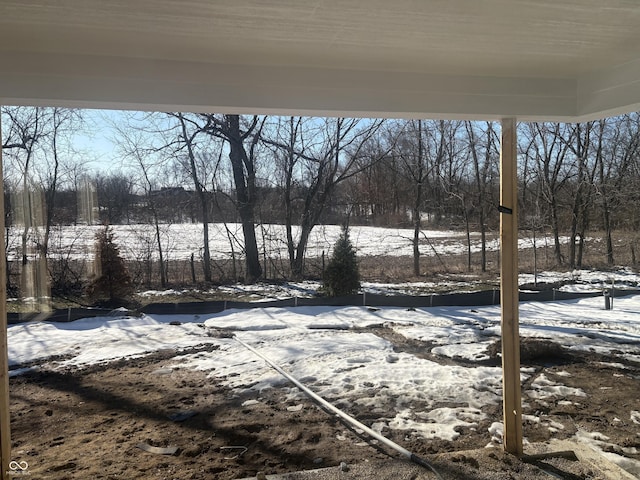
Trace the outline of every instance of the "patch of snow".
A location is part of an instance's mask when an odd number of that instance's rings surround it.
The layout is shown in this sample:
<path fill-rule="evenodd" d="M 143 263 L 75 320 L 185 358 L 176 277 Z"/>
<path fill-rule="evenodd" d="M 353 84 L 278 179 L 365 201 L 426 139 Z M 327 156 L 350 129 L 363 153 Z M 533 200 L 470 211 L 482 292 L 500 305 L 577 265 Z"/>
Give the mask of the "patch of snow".
<path fill-rule="evenodd" d="M 137 293 L 137 295 L 144 298 L 147 297 L 176 296 L 179 296 L 187 294 L 191 291 L 187 290 L 181 290 L 168 289 L 164 290 L 149 290 Z"/>
<path fill-rule="evenodd" d="M 487 429 L 491 436 L 491 442 L 493 443 L 502 444 L 503 436 L 504 426 L 502 422 L 493 422 L 489 428 Z"/>
<path fill-rule="evenodd" d="M 476 362 L 481 361 L 489 360 L 489 356 L 487 350 L 488 342 L 483 343 L 469 343 L 448 345 L 436 347 L 432 349 L 432 353 L 452 358 L 458 358 Z"/>
<path fill-rule="evenodd" d="M 589 432 L 579 429 L 575 435 L 576 440 L 600 452 L 603 457 L 616 464 L 628 472 L 634 475 L 640 475 L 640 461 L 629 458 L 619 454 L 620 453 L 627 455 L 637 455 L 638 449 L 634 447 L 621 447 L 608 442 L 609 437 L 597 432 Z"/>
<path fill-rule="evenodd" d="M 453 408 L 446 407 L 442 408 L 438 408 L 426 413 L 415 412 L 410 410 L 402 410 L 388 424 L 389 428 L 401 430 L 410 430 L 416 432 L 422 437 L 426 439 L 431 439 L 438 438 L 446 440 L 453 441 L 460 436 L 459 429 L 464 427 L 469 428 L 477 428 L 479 421 L 483 420 L 486 416 L 478 409 L 463 408 Z"/>
<path fill-rule="evenodd" d="M 527 395 L 531 398 L 538 399 L 546 399 L 556 397 L 562 397 L 573 396 L 586 397 L 586 393 L 580 389 L 557 384 L 548 379 L 545 374 L 540 374 L 531 384 L 531 389 L 526 391 Z"/>

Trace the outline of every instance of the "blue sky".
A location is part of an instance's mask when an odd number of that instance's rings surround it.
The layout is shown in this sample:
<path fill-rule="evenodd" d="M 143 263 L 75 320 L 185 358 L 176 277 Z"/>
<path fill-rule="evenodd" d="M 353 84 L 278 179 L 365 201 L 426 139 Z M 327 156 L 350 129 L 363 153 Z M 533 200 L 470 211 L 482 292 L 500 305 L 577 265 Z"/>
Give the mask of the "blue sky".
<path fill-rule="evenodd" d="M 112 171 L 120 168 L 121 159 L 117 150 L 117 145 L 114 141 L 114 133 L 112 127 L 112 122 L 118 123 L 123 118 L 123 112 L 118 111 L 98 110 L 85 110 L 86 131 L 77 132 L 74 139 L 74 143 L 78 149 L 87 154 L 87 158 L 91 160 L 91 170 L 104 171 Z"/>

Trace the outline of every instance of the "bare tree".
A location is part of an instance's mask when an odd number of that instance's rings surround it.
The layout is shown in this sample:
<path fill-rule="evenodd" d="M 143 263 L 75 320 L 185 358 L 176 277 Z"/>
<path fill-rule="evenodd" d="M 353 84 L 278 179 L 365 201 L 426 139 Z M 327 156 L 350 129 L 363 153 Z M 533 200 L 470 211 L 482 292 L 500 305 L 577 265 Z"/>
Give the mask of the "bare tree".
<path fill-rule="evenodd" d="M 538 271 L 538 234 L 545 232 L 546 220 L 546 215 L 541 204 L 541 183 L 535 179 L 536 166 L 535 166 L 531 152 L 533 146 L 531 138 L 527 139 L 526 130 L 524 134 L 519 136 L 519 152 L 521 155 L 522 161 L 520 165 L 520 186 L 519 190 L 520 196 L 520 222 L 524 229 L 531 231 L 531 241 L 534 265 L 534 284 L 537 285 Z M 520 130 L 526 129 L 525 124 L 520 124 Z"/>
<path fill-rule="evenodd" d="M 640 152 L 640 132 L 638 132 L 638 114 L 631 114 L 601 121 L 595 155 L 597 170 L 595 184 L 596 197 L 602 213 L 602 223 L 604 228 L 606 251 L 606 260 L 609 265 L 614 265 L 614 253 L 613 234 L 615 218 L 619 220 L 625 216 L 617 214 L 625 199 L 630 200 L 635 190 L 635 184 L 631 189 L 625 188 L 629 183 L 634 163 Z"/>
<path fill-rule="evenodd" d="M 478 214 L 478 221 L 481 237 L 481 271 L 486 273 L 487 259 L 487 220 L 488 210 L 492 205 L 491 193 L 497 173 L 498 143 L 498 136 L 492 122 L 485 122 L 484 129 L 476 130 L 479 126 L 477 122 L 465 122 L 469 150 L 472 161 L 476 192 L 476 206 Z"/>
<path fill-rule="evenodd" d="M 590 211 L 593 204 L 593 188 L 597 162 L 594 158 L 602 154 L 602 137 L 604 124 L 597 122 L 582 123 L 567 125 L 567 130 L 564 138 L 575 158 L 575 163 L 570 167 L 574 172 L 575 181 L 567 182 L 567 187 L 575 188 L 571 194 L 572 200 L 569 252 L 569 266 L 573 268 L 582 266 L 585 237 L 590 221 Z"/>
<path fill-rule="evenodd" d="M 22 187 L 22 192 L 20 204 L 23 219 L 22 242 L 22 265 L 25 266 L 28 262 L 28 238 L 34 222 L 37 224 L 42 222 L 33 217 L 40 211 L 42 206 L 39 195 L 32 194 L 33 177 L 32 166 L 37 149 L 49 136 L 47 110 L 40 107 L 29 108 L 15 107 L 3 107 L 2 114 L 10 120 L 4 123 L 8 125 L 7 132 L 7 139 L 3 141 L 3 150 L 10 150 L 10 158 L 18 164 Z"/>
<path fill-rule="evenodd" d="M 415 168 L 410 170 L 415 182 L 415 195 L 412 213 L 414 226 L 413 247 L 413 270 L 414 276 L 420 276 L 420 258 L 419 243 L 422 217 L 421 208 L 423 200 L 423 184 L 425 180 L 425 175 L 429 172 L 425 172 L 423 138 L 423 124 L 422 120 L 418 120 L 418 130 L 417 134 L 418 142 L 418 150 Z"/>
<path fill-rule="evenodd" d="M 407 202 L 407 193 L 398 166 L 398 159 L 393 153 L 389 153 L 387 145 L 390 140 L 386 135 L 378 135 L 371 140 L 369 148 L 370 152 L 363 164 L 358 166 L 363 170 L 360 174 L 354 176 L 348 183 L 348 187 L 355 195 L 354 213 L 355 219 L 375 226 L 402 225 L 406 223 L 408 218 L 406 210 L 404 206 Z M 381 160 L 374 162 L 368 161 L 372 158 L 378 158 Z"/>
<path fill-rule="evenodd" d="M 45 258 L 49 249 L 49 240 L 55 214 L 56 200 L 62 176 L 74 170 L 77 165 L 72 162 L 64 164 L 63 142 L 67 144 L 67 150 L 73 155 L 73 150 L 69 148 L 69 135 L 81 128 L 83 123 L 83 115 L 81 111 L 72 109 L 52 108 L 50 112 L 50 156 L 51 161 L 46 161 L 46 172 L 43 180 L 45 195 L 45 231 L 41 248 Z"/>
<path fill-rule="evenodd" d="M 111 173 L 112 174 L 99 173 L 93 176 L 92 180 L 96 187 L 98 202 L 102 222 L 109 224 L 114 224 L 129 223 L 131 220 L 131 207 L 133 195 L 133 181 L 129 176 L 121 172 Z"/>
<path fill-rule="evenodd" d="M 570 146 L 568 139 L 572 136 L 566 125 L 557 123 L 531 123 L 527 132 L 532 146 L 531 151 L 535 158 L 537 179 L 540 183 L 540 191 L 544 200 L 549 206 L 551 226 L 554 239 L 554 252 L 557 265 L 561 265 L 565 262 L 561 251 L 560 232 L 560 212 L 559 195 L 562 189 L 569 180 L 571 173 L 568 157 Z"/>
<path fill-rule="evenodd" d="M 76 163 L 71 145 L 71 139 L 76 132 L 82 128 L 82 113 L 77 110 L 58 108 L 28 107 L 2 107 L 2 113 L 8 127 L 4 132 L 3 147 L 8 152 L 9 174 L 20 178 L 14 182 L 21 185 L 21 189 L 13 200 L 15 215 L 22 225 L 21 242 L 22 267 L 21 278 L 25 295 L 37 298 L 41 296 L 49 297 L 49 277 L 53 273 L 49 271 L 48 258 L 51 231 L 55 218 L 55 209 L 58 193 L 70 168 Z"/>
<path fill-rule="evenodd" d="M 164 159 L 155 155 L 152 149 L 144 145 L 145 138 L 139 131 L 118 129 L 119 135 L 121 139 L 120 147 L 125 157 L 134 161 L 140 176 L 140 186 L 145 193 L 147 205 L 150 211 L 152 218 L 155 236 L 155 241 L 159 262 L 158 268 L 160 279 L 161 287 L 165 288 L 168 282 L 167 273 L 167 267 L 165 263 L 165 253 L 162 240 L 160 218 L 154 187 L 159 177 L 159 170 L 162 166 Z"/>
<path fill-rule="evenodd" d="M 203 133 L 225 140 L 229 147 L 229 156 L 234 180 L 236 205 L 242 227 L 244 239 L 246 274 L 245 273 L 245 283 L 253 283 L 261 278 L 263 273 L 259 258 L 259 254 L 255 229 L 255 213 L 257 200 L 256 177 L 257 163 L 256 149 L 266 117 L 261 118 L 254 116 L 249 120 L 238 115 L 225 115 L 201 114 L 200 116 L 206 122 L 202 129 Z"/>
<path fill-rule="evenodd" d="M 176 178 L 180 182 L 185 181 L 192 184 L 194 188 L 203 229 L 202 252 L 202 266 L 204 281 L 208 283 L 212 282 L 212 265 L 209 240 L 212 209 L 212 198 L 211 189 L 215 183 L 215 177 L 222 149 L 220 145 L 210 140 L 203 130 L 205 124 L 199 115 L 178 112 L 137 115 L 130 116 L 125 129 L 138 132 L 136 144 L 144 143 L 144 152 L 129 145 L 129 153 L 134 155 L 140 168 L 144 165 L 143 172 L 144 182 L 147 190 L 159 182 L 159 176 L 166 178 L 172 175 L 179 177 L 186 175 L 186 179 Z M 154 197 L 150 202 L 153 206 L 156 235 L 159 239 L 159 226 L 161 218 L 174 218 L 167 212 L 161 213 L 159 204 Z M 210 161 L 215 157 L 213 150 L 218 150 L 218 163 Z M 149 163 L 150 158 L 154 158 L 155 166 Z M 173 210 L 176 205 L 170 205 Z M 190 217 L 195 218 L 193 212 Z"/>
<path fill-rule="evenodd" d="M 291 117 L 287 122 L 282 121 L 276 135 L 271 138 L 264 138 L 264 141 L 281 152 L 281 164 L 284 187 L 285 220 L 289 260 L 293 277 L 300 278 L 304 275 L 304 264 L 307 246 L 312 231 L 319 222 L 338 186 L 363 170 L 364 166 L 363 157 L 367 153 L 365 147 L 374 137 L 383 123 L 381 120 L 365 120 L 338 118 L 334 119 L 308 119 Z M 379 161 L 390 149 L 375 158 L 369 158 L 369 162 Z M 299 232 L 297 236 L 292 232 L 295 224 L 299 225 Z"/>
<path fill-rule="evenodd" d="M 442 184 L 442 177 L 450 176 L 446 165 L 452 149 L 449 132 L 458 125 L 442 120 L 432 121 L 409 121 L 394 151 L 399 159 L 399 166 L 405 179 L 412 198 L 410 207 L 412 212 L 413 234 L 412 242 L 413 250 L 413 272 L 415 276 L 420 276 L 420 257 L 421 253 L 419 248 L 422 229 L 422 221 L 423 213 L 427 211 L 431 214 L 440 215 L 442 211 L 441 206 L 444 205 L 445 189 Z M 427 209 L 428 200 L 431 208 Z"/>
<path fill-rule="evenodd" d="M 202 222 L 203 226 L 203 270 L 205 282 L 212 282 L 211 258 L 209 242 L 210 206 L 209 201 L 210 197 L 207 192 L 206 181 L 202 179 L 200 174 L 201 170 L 198 166 L 197 149 L 197 138 L 202 132 L 202 126 L 193 119 L 181 113 L 171 114 L 177 119 L 179 127 L 178 139 L 180 143 L 179 150 L 185 153 L 188 166 L 187 169 L 189 173 L 198 197 L 201 209 Z"/>

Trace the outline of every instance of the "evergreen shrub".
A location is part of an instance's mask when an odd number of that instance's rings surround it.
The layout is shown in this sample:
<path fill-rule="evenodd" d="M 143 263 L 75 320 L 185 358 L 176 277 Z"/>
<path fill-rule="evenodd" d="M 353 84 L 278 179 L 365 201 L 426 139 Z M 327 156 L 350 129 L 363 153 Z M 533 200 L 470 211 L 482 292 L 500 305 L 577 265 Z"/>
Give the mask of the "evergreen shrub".
<path fill-rule="evenodd" d="M 342 232 L 335 245 L 330 259 L 324 274 L 322 291 L 328 296 L 336 297 L 350 295 L 356 293 L 360 287 L 360 277 L 358 264 L 355 250 L 350 240 L 347 226 L 343 228 Z"/>
<path fill-rule="evenodd" d="M 95 277 L 88 287 L 88 293 L 91 298 L 95 300 L 102 300 L 107 299 L 111 302 L 125 298 L 133 293 L 133 283 L 123 258 L 121 257 L 119 248 L 115 242 L 115 236 L 110 226 L 106 226 L 103 230 L 99 231 L 96 235 L 96 251 L 97 273 Z"/>

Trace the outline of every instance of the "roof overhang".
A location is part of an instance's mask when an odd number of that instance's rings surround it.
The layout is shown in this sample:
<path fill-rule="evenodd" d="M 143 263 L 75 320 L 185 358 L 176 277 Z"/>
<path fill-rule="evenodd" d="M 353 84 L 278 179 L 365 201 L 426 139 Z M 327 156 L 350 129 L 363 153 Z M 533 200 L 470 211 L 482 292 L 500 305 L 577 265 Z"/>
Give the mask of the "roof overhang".
<path fill-rule="evenodd" d="M 43 105 L 94 108 L 250 113 L 487 119 L 516 117 L 520 120 L 586 120 L 640 109 L 640 6 L 636 0 L 536 0 L 436 0 L 417 2 L 410 0 L 271 0 L 194 0 L 187 3 L 170 0 L 62 0 L 50 3 L 40 0 L 1 0 L 0 5 L 0 104 Z"/>

